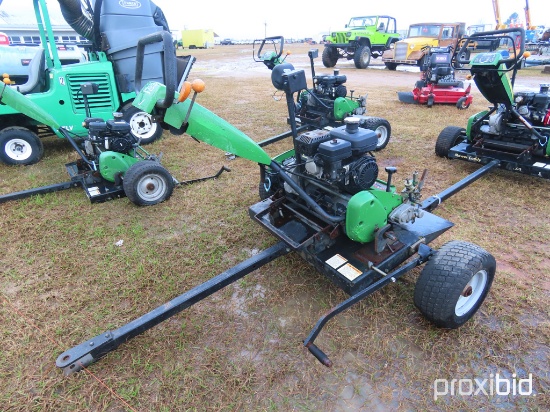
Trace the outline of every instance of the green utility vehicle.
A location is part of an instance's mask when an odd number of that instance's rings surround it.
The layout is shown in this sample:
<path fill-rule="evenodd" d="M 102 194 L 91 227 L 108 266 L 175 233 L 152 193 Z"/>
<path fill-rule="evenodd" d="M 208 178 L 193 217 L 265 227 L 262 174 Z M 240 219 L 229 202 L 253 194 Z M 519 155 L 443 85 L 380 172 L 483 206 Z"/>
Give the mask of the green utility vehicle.
<path fill-rule="evenodd" d="M 162 134 L 162 127 L 152 119 L 157 113 L 146 113 L 131 105 L 138 89 L 134 81 L 136 66 L 136 45 L 139 39 L 147 35 L 163 31 L 162 23 L 155 19 L 149 2 L 130 12 L 116 2 L 95 1 L 94 9 L 84 13 L 79 0 L 59 0 L 63 16 L 74 29 L 92 42 L 92 48 L 87 52 L 88 61 L 62 65 L 45 0 L 33 0 L 41 42 L 29 64 L 29 75 L 26 83 L 18 84 L 8 77 L 4 77 L 4 82 L 24 96 L 30 105 L 46 111 L 58 125 L 77 138 L 89 135 L 83 124 L 86 114 L 80 86 L 86 83 L 95 83 L 99 85 L 98 92 L 90 97 L 90 107 L 94 117 L 104 120 L 111 119 L 114 111 L 122 113 L 122 118 L 130 124 L 132 135 L 139 140 L 141 145 L 152 142 Z M 30 111 L 23 112 L 20 107 L 2 103 L 0 107 L 0 161 L 12 165 L 37 163 L 44 153 L 40 137 L 54 134 L 65 139 L 59 128 L 53 128 L 44 123 L 44 119 Z M 144 69 L 141 77 L 145 82 L 152 80 L 163 82 L 164 53 L 162 42 L 145 46 Z M 191 65 L 182 65 L 177 61 L 177 72 L 170 73 L 172 83 L 187 76 L 179 68 L 190 69 Z M 125 13 L 124 26 L 120 25 L 120 16 Z M 87 20 L 86 15 L 93 16 L 95 20 Z"/>
<path fill-rule="evenodd" d="M 367 68 L 370 62 L 371 57 L 376 58 L 382 55 L 385 51 L 390 49 L 400 39 L 400 35 L 396 31 L 396 19 L 389 16 L 370 16 L 352 17 L 344 30 L 331 32 L 326 38 L 325 48 L 322 55 L 322 62 L 326 68 L 334 67 L 340 58 L 353 59 L 356 68 L 361 69 Z"/>

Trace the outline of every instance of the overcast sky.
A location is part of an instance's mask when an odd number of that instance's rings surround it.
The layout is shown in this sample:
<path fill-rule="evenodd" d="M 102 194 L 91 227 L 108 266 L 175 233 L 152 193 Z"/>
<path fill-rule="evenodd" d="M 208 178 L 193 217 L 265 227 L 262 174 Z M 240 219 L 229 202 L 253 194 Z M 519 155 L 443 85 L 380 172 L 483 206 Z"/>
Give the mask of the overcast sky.
<path fill-rule="evenodd" d="M 292 0 L 280 0 L 272 2 L 253 0 L 218 0 L 194 1 L 168 0 L 152 0 L 162 9 L 168 20 L 171 30 L 192 29 L 213 29 L 221 38 L 252 39 L 280 35 L 289 38 L 315 37 L 319 34 L 342 28 L 353 15 L 364 15 L 383 14 L 392 16 L 397 19 L 398 30 L 406 30 L 411 23 L 432 21 L 443 22 L 461 21 L 470 24 L 495 24 L 492 0 L 424 0 L 418 1 L 400 0 L 348 3 L 328 1 L 319 2 Z M 550 26 L 550 0 L 529 0 L 532 24 Z M 505 20 L 515 11 L 524 22 L 525 0 L 500 0 L 501 20 Z M 0 8 L 9 11 L 24 9 L 30 10 L 31 0 L 3 0 Z M 47 0 L 50 8 L 58 7 L 56 0 Z M 345 5 L 355 4 L 353 8 Z"/>
<path fill-rule="evenodd" d="M 287 37 L 312 37 L 317 33 L 343 28 L 352 15 L 363 15 L 384 14 L 396 17 L 399 30 L 406 30 L 411 23 L 430 21 L 452 22 L 463 21 L 469 25 L 482 23 L 495 24 L 492 0 L 423 0 L 419 1 L 403 0 L 349 2 L 284 0 L 269 2 L 249 0 L 208 0 L 204 3 L 200 2 L 165 0 L 153 0 L 164 12 L 168 19 L 171 29 L 181 29 L 212 28 L 220 37 L 251 38 L 280 35 Z M 532 24 L 550 26 L 550 0 L 529 0 Z M 516 11 L 524 21 L 525 0 L 500 0 L 501 19 L 505 20 Z"/>

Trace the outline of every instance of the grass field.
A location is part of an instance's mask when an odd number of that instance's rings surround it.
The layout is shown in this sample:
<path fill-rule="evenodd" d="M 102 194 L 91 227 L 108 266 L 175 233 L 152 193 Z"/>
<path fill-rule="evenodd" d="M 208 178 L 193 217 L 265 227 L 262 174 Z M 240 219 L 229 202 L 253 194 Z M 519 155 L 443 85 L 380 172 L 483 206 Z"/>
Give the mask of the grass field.
<path fill-rule="evenodd" d="M 248 217 L 247 208 L 258 200 L 259 166 L 244 159 L 227 160 L 223 152 L 185 136 L 173 136 L 165 132 L 165 137 L 147 148 L 152 153 L 164 152 L 163 163 L 180 181 L 213 174 L 224 164 L 232 170 L 220 178 L 176 189 L 169 202 L 140 209 L 125 198 L 101 204 L 91 204 L 80 188 L 0 205 L 2 252 L 0 256 L 0 386 L 0 411 L 345 411 L 550 411 L 550 316 L 548 305 L 550 290 L 550 224 L 547 216 L 550 199 L 550 182 L 501 170 L 493 172 L 445 202 L 435 213 L 455 223 L 455 227 L 433 242 L 435 247 L 455 238 L 479 244 L 497 258 L 497 273 L 490 294 L 474 318 L 458 330 L 435 329 L 419 313 L 411 301 L 418 269 L 330 321 L 316 341 L 335 362 L 331 369 L 323 367 L 300 345 L 320 316 L 347 296 L 295 254 L 280 258 L 131 341 L 82 372 L 66 377 L 54 366 L 58 354 L 102 332 L 119 327 L 277 242 Z M 429 169 L 423 197 L 429 197 L 477 169 L 476 165 L 438 158 L 434 153 L 435 139 L 446 125 L 465 126 L 469 116 L 489 106 L 476 90 L 472 107 L 461 111 L 452 106 L 425 107 L 400 103 L 395 92 L 412 90 L 419 72 L 385 70 L 375 60 L 369 70 L 356 70 L 352 63 L 337 64 L 356 94 L 367 94 L 368 114 L 386 118 L 392 125 L 392 138 L 387 148 L 376 155 L 380 166 L 397 166 L 394 182 L 400 191 L 404 180 L 416 170 Z M 203 78 L 207 89 L 196 100 L 258 141 L 288 130 L 284 98 L 272 88 L 269 70 L 252 59 L 252 46 L 234 45 L 194 51 L 197 60 L 189 79 Z M 0 194 L 68 180 L 64 165 L 76 157 L 71 147 L 59 138 L 45 138 L 45 159 L 27 168 L 0 166 Z M 474 379 L 488 391 L 496 375 L 513 383 L 531 376 L 532 391 L 530 395 L 466 394 Z M 550 80 L 538 67 L 520 71 L 517 87 L 535 87 Z M 305 70 L 311 85 L 306 45 L 290 45 L 288 61 Z M 463 380 L 462 392 L 433 398 L 435 380 Z M 265 148 L 273 156 L 291 147 L 289 138 Z M 317 72 L 331 73 L 317 59 Z"/>

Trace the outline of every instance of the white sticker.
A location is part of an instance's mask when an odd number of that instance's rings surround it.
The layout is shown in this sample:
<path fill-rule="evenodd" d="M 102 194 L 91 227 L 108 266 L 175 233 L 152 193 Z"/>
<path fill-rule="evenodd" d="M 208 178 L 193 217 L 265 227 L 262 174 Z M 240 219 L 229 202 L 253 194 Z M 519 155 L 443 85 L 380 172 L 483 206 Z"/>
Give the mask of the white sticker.
<path fill-rule="evenodd" d="M 338 254 L 336 254 L 325 262 L 327 264 L 333 268 L 336 269 L 341 266 L 347 262 L 347 259 Z"/>
<path fill-rule="evenodd" d="M 100 191 L 98 187 L 90 187 L 92 188 L 88 188 L 88 191 L 91 196 L 95 196 L 100 195 Z"/>
<path fill-rule="evenodd" d="M 343 275 L 350 280 L 353 280 L 362 274 L 362 272 L 358 269 L 349 263 L 337 270 Z"/>
<path fill-rule="evenodd" d="M 64 86 L 65 84 L 65 79 L 64 77 L 60 77 L 58 78 L 59 80 L 60 85 Z"/>
<path fill-rule="evenodd" d="M 542 168 L 548 166 L 547 164 L 539 162 L 537 162 L 533 164 L 534 167 L 538 167 Z"/>

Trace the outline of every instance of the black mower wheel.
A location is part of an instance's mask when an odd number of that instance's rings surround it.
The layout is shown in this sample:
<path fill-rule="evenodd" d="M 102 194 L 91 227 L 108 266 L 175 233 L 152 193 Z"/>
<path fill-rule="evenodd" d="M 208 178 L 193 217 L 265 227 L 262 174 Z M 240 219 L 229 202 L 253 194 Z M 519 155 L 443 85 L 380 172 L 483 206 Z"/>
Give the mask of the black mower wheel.
<path fill-rule="evenodd" d="M 354 55 L 354 59 L 355 67 L 358 69 L 366 69 L 368 66 L 370 62 L 371 56 L 371 51 L 369 47 L 367 46 L 361 46 L 356 49 L 356 51 Z"/>
<path fill-rule="evenodd" d="M 385 148 L 390 140 L 391 134 L 391 128 L 390 123 L 386 120 L 382 118 L 374 117 L 370 117 L 361 122 L 361 127 L 367 129 L 374 131 L 378 137 L 377 145 L 375 151 L 379 151 Z"/>
<path fill-rule="evenodd" d="M 393 71 L 395 71 L 397 67 L 397 63 L 387 62 L 384 63 L 387 69 Z"/>
<path fill-rule="evenodd" d="M 338 52 L 336 48 L 330 47 L 325 47 L 322 54 L 322 62 L 325 67 L 330 68 L 335 66 L 338 60 Z"/>
<path fill-rule="evenodd" d="M 446 126 L 441 132 L 438 137 L 436 141 L 435 150 L 436 155 L 440 157 L 448 157 L 449 152 L 451 148 L 458 144 L 462 139 L 465 133 L 465 129 L 460 127 L 454 126 Z"/>
<path fill-rule="evenodd" d="M 172 194 L 174 187 L 174 180 L 170 173 L 161 165 L 157 162 L 148 160 L 143 160 L 132 165 L 126 172 L 123 179 L 123 188 L 126 195 L 134 204 L 141 206 L 155 205 L 169 199 Z"/>
<path fill-rule="evenodd" d="M 456 106 L 459 110 L 463 110 L 468 108 L 470 105 L 470 103 L 467 103 L 467 98 L 468 97 L 464 96 L 457 101 Z"/>
<path fill-rule="evenodd" d="M 146 145 L 151 143 L 158 139 L 162 134 L 163 130 L 159 123 L 153 122 L 152 116 L 136 107 L 131 104 L 126 104 L 121 110 L 124 120 L 130 125 L 132 134 L 137 138 L 141 139 L 140 145 Z"/>
<path fill-rule="evenodd" d="M 440 248 L 424 267 L 416 284 L 414 295 L 414 303 L 424 316 L 435 325 L 443 328 L 454 329 L 459 327 L 471 318 L 479 308 L 487 295 L 492 283 L 496 269 L 496 262 L 494 257 L 482 248 L 474 244 L 460 241 L 451 241 Z"/>
<path fill-rule="evenodd" d="M 0 160 L 4 163 L 10 165 L 30 165 L 36 163 L 42 158 L 44 151 L 43 145 L 38 135 L 25 127 L 15 126 L 4 128 L 0 133 Z"/>

